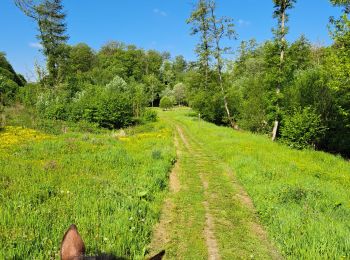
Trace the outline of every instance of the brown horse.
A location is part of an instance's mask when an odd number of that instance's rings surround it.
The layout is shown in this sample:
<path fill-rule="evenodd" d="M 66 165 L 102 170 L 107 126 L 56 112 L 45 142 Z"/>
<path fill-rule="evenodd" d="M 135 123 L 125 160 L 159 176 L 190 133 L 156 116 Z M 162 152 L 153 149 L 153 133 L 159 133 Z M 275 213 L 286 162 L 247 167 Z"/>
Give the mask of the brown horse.
<path fill-rule="evenodd" d="M 60 254 L 61 260 L 122 260 L 127 258 L 113 256 L 113 255 L 86 256 L 84 256 L 85 252 L 85 246 L 83 241 L 77 229 L 76 225 L 72 224 L 69 228 L 64 235 L 62 240 Z M 148 259 L 150 260 L 161 260 L 166 252 L 163 250 L 158 254 Z"/>

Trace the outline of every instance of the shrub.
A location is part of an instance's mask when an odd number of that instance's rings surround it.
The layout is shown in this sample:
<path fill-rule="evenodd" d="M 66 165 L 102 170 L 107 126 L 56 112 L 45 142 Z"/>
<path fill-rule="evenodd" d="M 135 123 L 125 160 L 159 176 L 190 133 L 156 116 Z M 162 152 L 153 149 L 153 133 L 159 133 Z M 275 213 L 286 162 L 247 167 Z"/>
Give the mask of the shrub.
<path fill-rule="evenodd" d="M 173 100 L 169 97 L 168 96 L 164 96 L 160 101 L 160 108 L 161 108 L 165 110 L 169 109 L 173 107 Z"/>
<path fill-rule="evenodd" d="M 158 118 L 157 112 L 153 110 L 148 110 L 148 109 L 144 111 L 142 115 L 142 120 L 146 122 L 156 122 Z"/>
<path fill-rule="evenodd" d="M 69 105 L 69 101 L 65 96 L 63 92 L 59 92 L 57 95 L 53 90 L 46 90 L 48 91 L 42 93 L 38 96 L 38 100 L 36 104 L 37 111 L 39 115 L 41 118 L 59 120 L 67 120 L 69 116 L 69 112 L 68 109 Z"/>
<path fill-rule="evenodd" d="M 39 115 L 42 119 L 67 120 L 75 122 L 82 121 L 88 122 L 106 128 L 120 128 L 128 126 L 135 123 L 134 112 L 135 105 L 136 103 L 139 111 L 143 111 L 143 105 L 141 101 L 137 103 L 133 97 L 133 91 L 122 78 L 116 76 L 110 83 L 105 86 L 99 86 L 88 84 L 84 86 L 79 86 L 80 91 L 72 91 L 72 87 L 67 85 L 63 85 L 56 89 L 52 90 L 47 90 L 43 92 L 37 97 L 36 108 Z M 145 116 L 151 121 L 156 119 L 156 116 L 150 112 Z M 32 96 L 30 89 L 28 92 L 24 92 L 23 98 L 27 100 L 27 96 Z"/>
<path fill-rule="evenodd" d="M 134 122 L 133 117 L 133 109 L 131 96 L 127 88 L 127 83 L 119 77 L 115 77 L 109 84 L 104 87 L 98 86 L 89 86 L 82 92 L 78 92 L 71 105 L 70 106 L 70 119 L 74 121 L 84 120 L 88 122 L 95 123 L 102 127 L 111 128 L 121 128 L 130 125 Z"/>
<path fill-rule="evenodd" d="M 305 107 L 307 108 L 297 110 L 291 117 L 287 117 L 283 122 L 283 125 L 281 129 L 281 133 L 282 141 L 287 144 L 291 147 L 298 149 L 303 149 L 311 147 L 316 147 L 321 138 L 324 136 L 327 129 L 322 124 L 321 120 L 320 115 L 316 114 L 315 110 L 310 107 Z"/>
<path fill-rule="evenodd" d="M 41 88 L 40 84 L 38 84 L 30 83 L 19 89 L 18 97 L 21 103 L 28 107 L 33 107 L 37 103 L 39 95 L 39 93 L 43 91 Z"/>
<path fill-rule="evenodd" d="M 8 78 L 2 75 L 0 75 L 0 98 L 1 98 L 0 102 L 4 105 L 9 105 L 14 99 L 15 95 L 18 90 L 19 87 L 15 82 Z"/>

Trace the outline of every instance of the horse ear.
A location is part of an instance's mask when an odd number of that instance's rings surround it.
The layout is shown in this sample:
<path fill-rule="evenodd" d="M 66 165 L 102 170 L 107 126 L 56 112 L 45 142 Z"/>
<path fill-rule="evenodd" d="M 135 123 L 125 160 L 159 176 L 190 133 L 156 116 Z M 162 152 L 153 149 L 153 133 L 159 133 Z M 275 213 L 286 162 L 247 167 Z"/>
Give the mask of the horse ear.
<path fill-rule="evenodd" d="M 165 250 L 162 250 L 161 252 L 154 256 L 148 259 L 151 260 L 160 260 L 164 257 L 165 253 Z"/>
<path fill-rule="evenodd" d="M 77 228 L 74 224 L 69 227 L 69 228 L 64 235 L 61 243 L 61 247 L 60 254 L 61 260 L 72 260 L 80 257 L 84 255 L 85 251 L 85 246 L 83 241 L 79 233 L 78 232 Z"/>

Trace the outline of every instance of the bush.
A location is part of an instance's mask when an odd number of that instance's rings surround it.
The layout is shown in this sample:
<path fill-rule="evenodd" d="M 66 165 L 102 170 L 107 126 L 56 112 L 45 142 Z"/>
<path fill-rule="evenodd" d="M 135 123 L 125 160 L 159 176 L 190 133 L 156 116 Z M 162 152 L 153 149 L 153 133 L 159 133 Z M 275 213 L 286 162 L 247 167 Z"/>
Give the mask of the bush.
<path fill-rule="evenodd" d="M 11 104 L 14 100 L 14 98 L 18 90 L 19 86 L 13 81 L 4 76 L 0 75 L 0 96 L 1 100 L 0 101 L 3 105 L 7 105 Z"/>
<path fill-rule="evenodd" d="M 37 101 L 36 106 L 37 111 L 40 117 L 46 119 L 63 120 L 67 120 L 69 116 L 69 101 L 65 96 L 63 92 L 61 92 L 57 94 L 52 90 L 47 90 L 47 91 L 40 94 Z"/>
<path fill-rule="evenodd" d="M 133 117 L 133 112 L 132 99 L 130 93 L 128 92 L 127 85 L 120 77 L 116 77 L 106 87 L 96 86 L 89 86 L 82 92 L 78 92 L 71 105 L 70 106 L 70 119 L 74 121 L 84 120 L 88 122 L 95 123 L 102 127 L 111 128 L 119 128 L 131 125 L 134 122 Z"/>
<path fill-rule="evenodd" d="M 158 118 L 157 112 L 156 111 L 147 109 L 147 110 L 144 111 L 142 115 L 142 121 L 149 122 L 156 122 Z"/>
<path fill-rule="evenodd" d="M 28 107 L 32 107 L 35 106 L 38 101 L 39 93 L 41 93 L 43 91 L 40 85 L 41 84 L 39 84 L 30 83 L 19 89 L 18 97 L 21 103 Z"/>
<path fill-rule="evenodd" d="M 322 124 L 321 120 L 320 115 L 316 114 L 315 110 L 310 107 L 305 108 L 297 110 L 291 117 L 287 117 L 284 121 L 281 129 L 281 133 L 282 141 L 287 144 L 291 147 L 298 149 L 303 149 L 317 146 L 321 138 L 324 136 L 327 129 Z"/>
<path fill-rule="evenodd" d="M 165 110 L 169 109 L 173 107 L 173 100 L 169 97 L 168 96 L 164 96 L 160 101 L 160 108 L 161 108 Z"/>

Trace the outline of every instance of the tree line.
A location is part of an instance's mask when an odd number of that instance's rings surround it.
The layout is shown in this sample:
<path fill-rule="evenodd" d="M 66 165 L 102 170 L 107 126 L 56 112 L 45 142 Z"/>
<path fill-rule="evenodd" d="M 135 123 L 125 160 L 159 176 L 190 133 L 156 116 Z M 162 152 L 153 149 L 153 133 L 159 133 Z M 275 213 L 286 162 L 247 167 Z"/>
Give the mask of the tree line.
<path fill-rule="evenodd" d="M 294 148 L 314 148 L 350 155 L 350 81 L 350 54 L 350 23 L 349 19 L 350 1 L 346 0 L 331 0 L 332 6 L 342 7 L 342 16 L 337 18 L 330 17 L 329 30 L 334 41 L 332 45 L 328 47 L 312 45 L 304 35 L 294 42 L 287 41 L 289 15 L 297 1 L 293 0 L 273 0 L 274 6 L 272 14 L 278 24 L 273 30 L 274 36 L 271 40 L 258 44 L 254 39 L 241 42 L 236 59 L 224 62 L 224 54 L 231 49 L 222 45 L 222 38 L 238 39 L 231 18 L 216 16 L 216 4 L 214 0 L 199 0 L 188 21 L 192 26 L 192 33 L 200 35 L 196 51 L 198 57 L 195 69 L 188 72 L 185 82 L 188 88 L 188 100 L 190 105 L 201 113 L 204 118 L 218 124 L 227 124 L 233 127 L 269 135 L 274 140 L 278 139 Z"/>
<path fill-rule="evenodd" d="M 204 119 L 214 123 L 268 135 L 274 140 L 279 140 L 295 148 L 314 148 L 349 155 L 350 147 L 350 76 L 350 24 L 349 20 L 350 0 L 329 0 L 332 5 L 342 8 L 342 15 L 338 17 L 330 17 L 329 30 L 334 43 L 329 47 L 313 45 L 304 35 L 292 43 L 287 41 L 289 14 L 293 9 L 298 0 L 273 0 L 274 6 L 271 12 L 276 21 L 277 26 L 272 29 L 274 37 L 270 40 L 260 43 L 253 39 L 241 42 L 235 59 L 227 59 L 227 54 L 233 52 L 227 40 L 237 40 L 238 36 L 235 31 L 234 20 L 229 17 L 218 17 L 217 12 L 217 2 L 213 0 L 198 0 L 187 22 L 191 27 L 191 34 L 198 36 L 199 41 L 195 49 L 197 60 L 190 62 L 185 60 L 183 56 L 172 58 L 169 53 L 141 49 L 135 46 L 117 42 L 109 42 L 96 52 L 84 43 L 73 46 L 68 45 L 64 8 L 61 0 L 14 0 L 16 5 L 28 16 L 36 21 L 38 29 L 38 38 L 43 47 L 42 51 L 46 58 L 46 67 L 37 66 L 38 84 L 28 84 L 18 90 L 18 97 L 25 105 L 34 107 L 39 115 L 45 118 L 77 121 L 82 120 L 95 123 L 102 127 L 117 128 L 140 122 L 143 117 L 154 118 L 154 114 L 145 108 L 160 105 L 167 109 L 176 104 L 190 106 L 201 114 Z M 4 100 L 5 94 L 1 94 Z"/>

